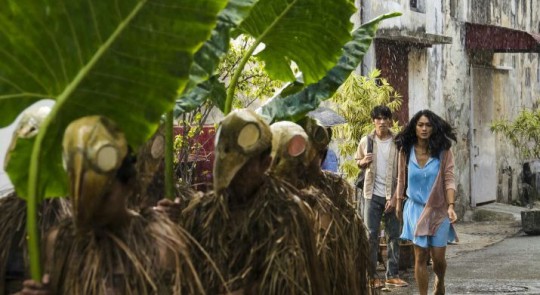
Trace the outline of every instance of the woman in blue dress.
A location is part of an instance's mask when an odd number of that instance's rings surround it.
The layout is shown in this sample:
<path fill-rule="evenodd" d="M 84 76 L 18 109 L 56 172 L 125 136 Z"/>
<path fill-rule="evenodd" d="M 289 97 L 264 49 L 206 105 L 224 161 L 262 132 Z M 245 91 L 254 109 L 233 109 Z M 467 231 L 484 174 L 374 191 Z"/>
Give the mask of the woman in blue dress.
<path fill-rule="evenodd" d="M 431 111 L 423 110 L 414 115 L 407 126 L 396 136 L 396 145 L 400 151 L 398 162 L 398 182 L 396 192 L 404 192 L 397 197 L 396 213 L 399 218 L 403 218 L 403 227 L 401 238 L 412 241 L 414 245 L 415 257 L 415 278 L 421 295 L 427 294 L 429 277 L 426 262 L 430 254 L 433 261 L 433 270 L 436 276 L 434 294 L 445 294 L 444 279 L 446 268 L 445 252 L 448 240 L 455 240 L 455 232 L 452 225 L 458 218 L 454 210 L 455 194 L 454 159 L 450 148 L 452 144 L 451 140 L 457 141 L 455 133 L 450 125 L 440 117 Z M 406 197 L 405 207 L 400 206 Z"/>

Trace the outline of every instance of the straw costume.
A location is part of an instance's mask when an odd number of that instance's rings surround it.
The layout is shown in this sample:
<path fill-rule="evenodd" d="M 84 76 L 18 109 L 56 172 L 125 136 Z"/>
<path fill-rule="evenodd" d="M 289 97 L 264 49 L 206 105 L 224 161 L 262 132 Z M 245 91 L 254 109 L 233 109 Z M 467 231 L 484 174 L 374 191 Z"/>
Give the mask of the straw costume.
<path fill-rule="evenodd" d="M 21 289 L 23 280 L 29 276 L 29 271 L 27 245 L 26 238 L 27 234 L 26 229 L 26 217 L 27 210 L 26 201 L 18 196 L 13 190 L 0 198 L 0 295 L 15 293 Z M 38 208 L 38 224 L 40 231 L 41 237 L 44 237 L 49 229 L 64 218 L 68 217 L 71 213 L 69 203 L 66 199 L 60 198 L 44 200 Z M 33 137 L 37 134 L 39 127 L 51 109 L 47 107 L 42 107 L 37 109 L 31 109 L 24 112 L 14 133 L 10 148 L 10 150 L 13 150 L 19 138 L 29 138 Z M 5 163 L 8 164 L 10 158 L 8 153 Z"/>
<path fill-rule="evenodd" d="M 0 295 L 11 294 L 19 291 L 22 287 L 22 283 L 29 275 L 29 262 L 26 237 L 26 217 L 27 212 L 26 201 L 18 197 L 15 192 L 10 192 L 5 196 L 0 198 L 0 232 L 0 287 Z M 70 207 L 68 201 L 62 198 L 49 199 L 44 200 L 38 210 L 38 222 L 41 236 L 44 237 L 48 231 L 52 226 L 56 225 L 62 220 L 70 215 Z"/>
<path fill-rule="evenodd" d="M 280 160 L 273 165 L 274 172 L 304 191 L 306 199 L 313 207 L 317 213 L 319 229 L 318 242 L 319 251 L 324 263 L 324 268 L 327 273 L 331 288 L 331 294 L 367 294 L 367 263 L 368 246 L 364 226 L 353 205 L 347 200 L 351 200 L 352 188 L 348 183 L 335 174 L 323 172 L 320 167 L 322 156 L 328 146 L 329 138 L 325 129 L 310 118 L 306 118 L 301 122 L 309 140 L 306 150 L 303 154 L 292 157 L 285 152 L 289 145 L 287 138 L 295 138 L 292 132 L 300 133 L 296 124 L 289 122 L 279 122 L 273 125 L 274 135 L 282 138 L 281 144 L 275 144 L 276 154 L 281 154 Z"/>
<path fill-rule="evenodd" d="M 354 189 L 345 179 L 333 173 L 323 171 L 319 168 L 323 157 L 326 153 L 330 141 L 330 137 L 325 128 L 312 118 L 307 117 L 299 122 L 309 136 L 311 144 L 317 152 L 318 157 L 316 157 L 310 170 L 313 174 L 321 176 L 307 178 L 312 181 L 312 185 L 316 187 L 329 197 L 340 212 L 338 216 L 341 220 L 342 229 L 345 234 L 336 241 L 336 247 L 345 249 L 336 260 L 340 263 L 344 263 L 343 267 L 349 270 L 355 269 L 356 277 L 349 277 L 342 282 L 343 285 L 347 285 L 351 288 L 357 287 L 358 294 L 368 294 L 368 280 L 369 242 L 367 236 L 367 231 L 363 221 L 357 213 L 355 201 Z M 348 294 L 347 289 L 340 286 L 336 286 L 337 294 Z"/>
<path fill-rule="evenodd" d="M 127 209 L 127 199 L 133 195 L 133 182 L 135 178 L 134 157 L 130 155 L 125 137 L 112 121 L 100 116 L 82 117 L 71 123 L 65 131 L 63 144 L 65 161 L 69 178 L 74 217 L 64 222 L 48 236 L 46 247 L 46 272 L 50 274 L 52 294 L 202 294 L 203 289 L 190 258 L 190 246 L 180 228 L 171 223 L 167 218 L 152 210 L 143 210 L 139 213 Z"/>
<path fill-rule="evenodd" d="M 227 115 L 220 124 L 216 137 L 216 159 L 214 165 L 214 191 L 194 198 L 183 213 L 183 224 L 210 254 L 226 278 L 228 291 L 246 294 L 328 294 L 322 277 L 311 224 L 309 207 L 295 195 L 295 189 L 272 176 L 265 173 L 270 163 L 270 156 L 272 136 L 268 125 L 250 110 L 236 110 Z M 226 290 L 220 289 L 218 277 L 203 274 L 205 284 L 209 286 L 208 294 L 225 293 Z"/>

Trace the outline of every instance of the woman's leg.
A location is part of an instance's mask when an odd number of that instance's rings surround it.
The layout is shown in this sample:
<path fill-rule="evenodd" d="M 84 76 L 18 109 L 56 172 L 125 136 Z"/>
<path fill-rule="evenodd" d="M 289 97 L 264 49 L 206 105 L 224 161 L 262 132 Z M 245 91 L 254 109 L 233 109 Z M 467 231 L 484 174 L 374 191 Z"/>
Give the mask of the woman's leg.
<path fill-rule="evenodd" d="M 427 295 L 428 285 L 428 280 L 429 280 L 426 262 L 429 253 L 429 249 L 420 247 L 415 245 L 414 247 L 415 255 L 415 277 L 418 287 L 420 295 Z"/>
<path fill-rule="evenodd" d="M 447 263 L 446 264 L 445 253 L 446 247 L 431 247 L 431 254 L 433 262 L 433 270 L 436 276 L 435 280 L 435 284 L 434 295 L 441 295 L 445 294 L 445 288 L 444 281 Z"/>

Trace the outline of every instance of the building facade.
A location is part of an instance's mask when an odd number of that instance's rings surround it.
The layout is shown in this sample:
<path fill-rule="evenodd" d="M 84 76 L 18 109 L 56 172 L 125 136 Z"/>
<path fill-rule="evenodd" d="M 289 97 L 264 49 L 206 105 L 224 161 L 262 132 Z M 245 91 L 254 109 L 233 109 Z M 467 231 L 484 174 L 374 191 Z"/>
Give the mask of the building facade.
<path fill-rule="evenodd" d="M 387 80 L 403 97 L 403 107 L 397 117 L 403 123 L 419 110 L 429 108 L 450 122 L 456 129 L 459 141 L 455 147 L 458 208 L 462 213 L 469 208 L 492 202 L 510 203 L 517 200 L 522 161 L 502 136 L 491 133 L 490 127 L 493 120 L 504 118 L 512 120 L 524 109 L 537 109 L 540 96 L 540 2 L 535 0 L 402 0 L 398 1 L 358 0 L 359 13 L 357 21 L 363 23 L 380 14 L 395 11 L 403 12 L 402 17 L 386 20 L 380 25 L 375 42 L 359 70 L 364 75 L 376 66 Z"/>

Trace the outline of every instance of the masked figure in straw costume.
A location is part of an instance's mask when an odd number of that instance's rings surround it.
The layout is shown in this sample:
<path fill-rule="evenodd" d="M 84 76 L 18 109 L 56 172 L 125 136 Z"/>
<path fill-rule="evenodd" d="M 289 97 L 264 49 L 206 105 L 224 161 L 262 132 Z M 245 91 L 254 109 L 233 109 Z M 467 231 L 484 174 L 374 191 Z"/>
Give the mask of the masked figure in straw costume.
<path fill-rule="evenodd" d="M 225 275 L 228 290 L 216 290 L 217 278 L 205 276 L 205 283 L 213 287 L 208 294 L 231 292 L 247 294 L 328 294 L 323 279 L 319 262 L 316 253 L 310 208 L 298 198 L 296 189 L 265 173 L 271 161 L 270 157 L 272 137 L 269 126 L 252 111 L 243 109 L 234 111 L 227 115 L 220 124 L 216 136 L 214 172 L 214 191 L 193 199 L 182 215 L 184 225 L 209 253 Z"/>
<path fill-rule="evenodd" d="M 302 190 L 301 196 L 313 207 L 316 217 L 316 228 L 318 233 L 318 250 L 324 263 L 324 268 L 330 281 L 331 294 L 367 294 L 366 262 L 368 245 L 363 224 L 351 203 L 347 201 L 350 197 L 351 191 L 350 185 L 336 174 L 322 171 L 320 166 L 324 149 L 328 146 L 329 138 L 324 127 L 320 126 L 312 119 L 307 118 L 303 121 L 305 130 L 300 126 L 291 122 L 278 122 L 271 126 L 274 137 L 274 157 L 272 167 L 273 172 Z M 291 153 L 290 144 L 299 138 L 304 138 L 309 141 L 304 152 L 295 155 Z"/>
<path fill-rule="evenodd" d="M 156 132 L 145 144 L 138 148 L 137 159 L 135 166 L 137 172 L 136 191 L 133 198 L 128 199 L 128 207 L 137 211 L 144 208 L 153 207 L 159 202 L 171 202 L 165 205 L 173 206 L 173 202 L 168 199 L 162 199 L 165 195 L 165 126 L 161 125 Z M 181 179 L 175 183 L 175 196 L 182 205 L 192 198 L 195 191 L 189 184 Z M 175 215 L 180 215 L 177 211 Z"/>
<path fill-rule="evenodd" d="M 28 256 L 26 238 L 26 217 L 27 210 L 26 201 L 18 196 L 13 190 L 0 198 L 0 295 L 15 293 L 21 289 L 24 279 L 29 276 Z M 70 208 L 69 203 L 66 199 L 60 198 L 44 200 L 40 205 L 38 211 L 38 224 L 42 238 L 49 229 L 70 215 Z M 31 138 L 37 135 L 40 125 L 51 110 L 47 107 L 31 108 L 24 112 L 14 133 L 10 148 L 10 152 L 14 149 L 18 140 L 22 140 Z M 5 161 L 6 167 L 10 165 L 11 153 L 8 153 Z"/>
<path fill-rule="evenodd" d="M 46 251 L 46 271 L 50 276 L 50 289 L 52 294 L 199 294 L 205 292 L 190 260 L 188 239 L 180 230 L 165 217 L 151 209 L 135 212 L 127 208 L 127 199 L 132 197 L 135 177 L 134 158 L 130 153 L 127 142 L 123 134 L 112 121 L 100 116 L 90 116 L 81 118 L 71 123 L 66 129 L 63 142 L 64 159 L 69 179 L 74 218 L 68 220 L 52 231 L 47 238 Z M 34 287 L 30 283 L 26 287 Z"/>

